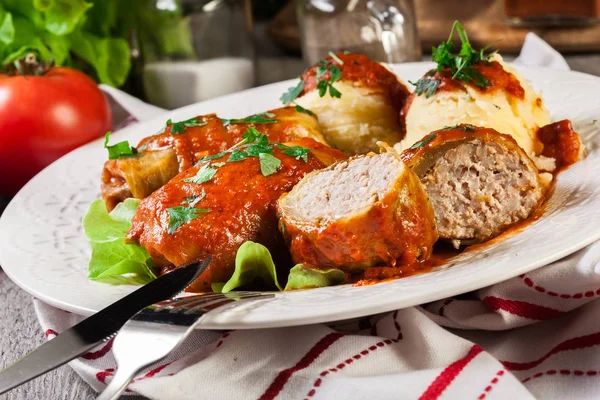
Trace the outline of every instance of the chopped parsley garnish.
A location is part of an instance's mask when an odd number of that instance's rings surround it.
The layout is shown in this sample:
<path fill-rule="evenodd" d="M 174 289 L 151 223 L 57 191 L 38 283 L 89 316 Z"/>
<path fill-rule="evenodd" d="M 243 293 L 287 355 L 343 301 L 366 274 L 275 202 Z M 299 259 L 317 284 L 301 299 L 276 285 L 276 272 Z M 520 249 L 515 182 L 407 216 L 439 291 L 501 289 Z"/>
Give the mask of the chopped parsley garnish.
<path fill-rule="evenodd" d="M 277 144 L 277 147 L 282 150 L 283 154 L 296 158 L 297 160 L 301 159 L 305 162 L 308 162 L 308 154 L 311 150 L 300 146 L 289 146 L 281 144 Z"/>
<path fill-rule="evenodd" d="M 317 116 L 312 111 L 301 106 L 296 104 L 295 106 L 295 110 L 298 112 L 304 113 L 314 117 Z"/>
<path fill-rule="evenodd" d="M 260 165 L 261 172 L 264 176 L 268 176 L 276 173 L 281 166 L 281 160 L 269 153 L 262 152 L 258 154 Z"/>
<path fill-rule="evenodd" d="M 336 54 L 330 51 L 329 54 L 333 61 L 325 60 L 319 61 L 316 65 L 317 68 L 315 78 L 318 81 L 317 86 L 318 93 L 320 97 L 324 97 L 328 93 L 333 98 L 341 98 L 342 93 L 333 86 L 335 82 L 341 79 L 342 75 L 342 71 L 334 62 L 342 66 L 345 63 Z M 306 83 L 301 79 L 297 86 L 289 88 L 280 98 L 283 104 L 292 104 L 304 89 Z M 302 112 L 309 111 L 302 108 L 300 109 L 296 108 L 297 111 Z M 328 78 L 324 77 L 329 74 Z"/>
<path fill-rule="evenodd" d="M 427 136 L 420 141 L 417 142 L 412 145 L 409 149 L 413 149 L 413 150 L 422 148 L 437 137 L 437 134 L 435 133 Z"/>
<path fill-rule="evenodd" d="M 451 79 L 457 79 L 465 83 L 472 83 L 477 86 L 484 88 L 492 85 L 489 81 L 474 65 L 479 62 L 488 62 L 491 55 L 484 55 L 489 46 L 484 47 L 478 51 L 474 50 L 469 41 L 465 30 L 459 22 L 455 21 L 447 41 L 432 49 L 432 60 L 437 63 L 437 73 L 449 68 L 452 75 Z M 427 98 L 433 95 L 439 86 L 440 82 L 435 79 L 420 78 L 416 83 L 412 84 L 416 86 L 415 93 L 418 95 L 425 93 Z M 452 41 L 455 30 L 458 34 L 461 42 L 461 47 L 458 54 L 454 54 L 455 47 Z M 430 70 L 427 76 L 433 76 Z"/>
<path fill-rule="evenodd" d="M 172 235 L 175 231 L 183 225 L 195 219 L 199 218 L 201 213 L 208 213 L 212 210 L 204 209 L 200 209 L 191 207 L 177 206 L 174 207 L 168 208 L 166 210 L 169 215 L 168 230 L 168 234 Z"/>
<path fill-rule="evenodd" d="M 136 148 L 131 146 L 128 141 L 123 141 L 109 146 L 108 144 L 111 133 L 110 131 L 105 134 L 104 148 L 108 149 L 108 156 L 109 160 L 113 160 L 121 158 L 130 157 L 135 156 L 138 152 Z"/>
<path fill-rule="evenodd" d="M 409 81 L 410 84 L 415 85 L 415 92 L 418 96 L 424 93 L 426 98 L 428 98 L 432 96 L 440 85 L 440 81 L 435 79 L 431 79 L 421 78 L 415 83 Z"/>
<path fill-rule="evenodd" d="M 259 160 L 261 171 L 264 176 L 268 176 L 276 172 L 281 166 L 281 161 L 273 155 L 273 146 L 277 146 L 284 154 L 308 163 L 308 154 L 311 150 L 300 146 L 289 146 L 278 143 L 269 143 L 267 136 L 261 133 L 255 127 L 250 127 L 242 136 L 243 140 L 224 152 L 218 153 L 217 155 L 207 156 L 198 161 L 197 165 L 208 160 L 222 157 L 229 154 L 229 156 L 226 162 L 237 162 L 242 161 L 249 157 L 257 157 Z M 211 179 L 217 171 L 208 164 L 198 171 L 197 176 L 184 180 L 198 183 L 202 183 Z M 200 172 L 205 168 L 210 168 L 212 175 L 208 176 L 208 172 Z M 212 163 L 212 167 L 220 167 L 226 163 Z"/>
<path fill-rule="evenodd" d="M 299 80 L 301 81 L 294 87 L 290 87 L 287 92 L 286 92 L 280 97 L 280 101 L 284 104 L 288 104 L 293 102 L 300 94 L 303 91 L 305 84 L 303 80 Z"/>
<path fill-rule="evenodd" d="M 170 119 L 166 122 L 167 126 L 171 125 L 171 129 L 170 133 L 174 135 L 184 132 L 186 128 L 191 127 L 201 127 L 207 125 L 208 122 L 200 121 L 194 117 L 184 121 L 174 122 Z"/>
<path fill-rule="evenodd" d="M 275 123 L 279 120 L 272 118 L 276 115 L 272 113 L 265 112 L 247 117 L 242 119 L 221 119 L 221 120 L 225 126 L 232 124 L 264 124 Z"/>
<path fill-rule="evenodd" d="M 200 168 L 197 172 L 195 176 L 182 180 L 185 182 L 189 182 L 193 183 L 200 184 L 210 181 L 214 176 L 216 174 L 217 170 L 211 167 L 211 163 L 209 162 Z"/>

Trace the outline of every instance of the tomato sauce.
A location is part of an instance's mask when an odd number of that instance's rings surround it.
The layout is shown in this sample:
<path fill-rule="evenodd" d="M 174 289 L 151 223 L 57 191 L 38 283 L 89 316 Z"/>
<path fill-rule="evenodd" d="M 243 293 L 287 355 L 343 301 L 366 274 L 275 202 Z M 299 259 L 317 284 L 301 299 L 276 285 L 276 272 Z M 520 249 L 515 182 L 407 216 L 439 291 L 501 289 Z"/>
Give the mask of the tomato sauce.
<path fill-rule="evenodd" d="M 571 121 L 567 120 L 563 120 L 549 124 L 540 128 L 537 133 L 538 138 L 543 145 L 542 155 L 546 157 L 554 158 L 556 162 L 557 171 L 565 168 L 575 163 L 580 159 L 583 148 L 580 137 L 573 129 Z"/>
<path fill-rule="evenodd" d="M 473 65 L 490 83 L 490 86 L 482 87 L 470 82 L 468 83 L 469 87 L 473 88 L 483 93 L 492 93 L 496 91 L 501 91 L 522 100 L 525 98 L 525 92 L 518 79 L 511 73 L 506 71 L 498 61 L 490 62 L 479 62 Z M 440 81 L 437 91 L 466 91 L 465 83 L 457 79 L 452 79 L 452 73 L 448 68 L 438 72 L 434 69 L 423 76 L 423 79 L 430 79 Z"/>

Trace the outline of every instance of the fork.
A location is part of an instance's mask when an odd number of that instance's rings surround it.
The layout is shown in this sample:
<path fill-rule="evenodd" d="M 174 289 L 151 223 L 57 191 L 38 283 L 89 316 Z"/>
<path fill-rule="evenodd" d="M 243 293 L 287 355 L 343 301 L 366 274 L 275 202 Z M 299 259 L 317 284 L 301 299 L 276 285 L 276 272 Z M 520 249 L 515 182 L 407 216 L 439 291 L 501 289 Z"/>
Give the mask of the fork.
<path fill-rule="evenodd" d="M 113 351 L 118 367 L 114 376 L 104 391 L 98 396 L 97 400 L 112 400 L 117 399 L 138 371 L 147 366 L 164 358 L 191 333 L 203 315 L 212 310 L 237 301 L 254 300 L 273 298 L 274 294 L 255 292 L 232 292 L 225 294 L 204 294 L 174 299 L 157 303 L 143 309 L 131 318 L 121 329 L 114 340 Z"/>

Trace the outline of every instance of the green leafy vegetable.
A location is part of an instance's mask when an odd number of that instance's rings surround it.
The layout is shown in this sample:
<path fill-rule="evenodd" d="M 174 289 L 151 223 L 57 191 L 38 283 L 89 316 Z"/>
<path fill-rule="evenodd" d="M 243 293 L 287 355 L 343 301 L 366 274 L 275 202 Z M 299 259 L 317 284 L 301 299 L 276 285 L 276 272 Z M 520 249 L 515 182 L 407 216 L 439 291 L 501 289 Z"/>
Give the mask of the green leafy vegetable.
<path fill-rule="evenodd" d="M 301 106 L 296 104 L 295 106 L 295 110 L 298 112 L 305 113 L 314 117 L 315 115 L 316 117 L 315 113 L 310 110 L 305 108 Z"/>
<path fill-rule="evenodd" d="M 289 88 L 287 92 L 286 92 L 280 97 L 280 101 L 284 104 L 289 104 L 293 102 L 300 94 L 303 90 L 305 85 L 305 83 L 303 80 L 299 80 L 301 81 L 294 87 Z"/>
<path fill-rule="evenodd" d="M 259 155 L 261 173 L 265 176 L 271 175 L 277 172 L 277 171 L 281 166 L 281 160 L 271 154 L 262 151 Z"/>
<path fill-rule="evenodd" d="M 135 243 L 127 243 L 125 237 L 131 226 L 131 220 L 141 200 L 129 198 L 120 204 L 109 214 L 102 200 L 97 200 L 92 203 L 83 219 L 83 228 L 92 248 L 92 255 L 89 265 L 89 275 L 90 279 L 112 284 L 144 284 L 156 278 L 153 271 L 154 265 L 151 258 L 144 248 Z"/>
<path fill-rule="evenodd" d="M 229 153 L 226 151 L 218 153 L 211 155 L 205 156 L 199 160 L 196 164 L 197 165 L 198 165 L 206 161 L 214 160 L 220 158 L 224 156 Z"/>
<path fill-rule="evenodd" d="M 211 167 L 211 163 L 209 162 L 202 167 L 198 170 L 195 176 L 182 180 L 185 182 L 189 182 L 198 184 L 202 184 L 209 181 L 213 178 L 217 171 L 217 170 Z"/>
<path fill-rule="evenodd" d="M 299 146 L 289 146 L 281 144 L 277 144 L 277 147 L 282 150 L 283 153 L 297 159 L 301 159 L 305 162 L 308 162 L 308 153 L 310 153 L 310 149 Z"/>
<path fill-rule="evenodd" d="M 279 120 L 272 118 L 276 115 L 272 113 L 262 113 L 254 115 L 241 119 L 221 119 L 221 120 L 225 126 L 232 124 L 266 124 L 275 123 Z"/>
<path fill-rule="evenodd" d="M 288 281 L 284 290 L 286 291 L 293 290 L 332 286 L 340 284 L 344 282 L 345 276 L 344 272 L 338 269 L 325 269 L 327 270 L 314 269 L 306 267 L 302 264 L 298 264 L 291 269 L 288 277 Z"/>
<path fill-rule="evenodd" d="M 235 289 L 243 286 L 247 286 L 260 280 L 264 286 L 275 287 L 280 290 L 282 289 L 278 282 L 276 270 L 273 260 L 269 251 L 265 246 L 251 241 L 246 241 L 238 250 L 236 256 L 234 273 L 230 279 L 222 286 L 218 283 L 212 285 L 213 291 L 218 292 L 227 293 Z"/>
<path fill-rule="evenodd" d="M 210 211 L 212 210 L 195 208 L 191 207 L 177 206 L 166 209 L 169 215 L 168 230 L 168 234 L 172 235 L 178 229 L 183 225 L 191 221 L 200 217 L 199 214 L 212 212 Z"/>
<path fill-rule="evenodd" d="M 437 63 L 437 71 L 439 72 L 446 68 L 450 69 L 452 73 L 452 79 L 458 79 L 464 82 L 468 82 L 472 81 L 476 85 L 482 87 L 490 86 L 491 84 L 473 65 L 482 61 L 488 61 L 489 57 L 485 55 L 486 47 L 478 51 L 474 50 L 469 41 L 466 32 L 459 22 L 455 21 L 451 30 L 448 40 L 432 50 L 432 60 Z M 461 42 L 461 47 L 458 54 L 454 54 L 454 45 L 452 42 L 455 30 L 458 34 Z"/>
<path fill-rule="evenodd" d="M 484 77 L 474 65 L 480 62 L 488 62 L 490 55 L 485 55 L 485 52 L 489 46 L 477 51 L 474 50 L 469 41 L 465 30 L 459 22 L 455 21 L 452 27 L 449 37 L 447 41 L 432 49 L 432 60 L 437 63 L 436 71 L 440 72 L 447 69 L 452 73 L 452 79 L 457 79 L 463 82 L 467 83 L 471 82 L 475 85 L 484 88 L 491 85 L 488 79 Z M 418 95 L 425 93 L 427 99 L 437 91 L 441 81 L 435 79 L 421 78 L 415 83 L 409 82 L 416 86 L 415 92 Z M 455 31 L 458 33 L 461 43 L 460 51 L 456 54 L 454 53 L 455 47 L 452 41 Z M 434 71 L 429 71 L 426 75 L 430 77 L 434 75 Z"/>
<path fill-rule="evenodd" d="M 409 149 L 418 149 L 423 147 L 427 144 L 433 140 L 437 137 L 437 133 L 434 133 L 427 136 L 421 140 L 415 143 L 411 146 L 410 145 Z"/>
<path fill-rule="evenodd" d="M 425 93 L 426 97 L 427 98 L 431 97 L 435 92 L 440 85 L 440 81 L 435 79 L 421 78 L 415 83 L 410 81 L 408 82 L 415 86 L 415 92 L 418 96 Z"/>
<path fill-rule="evenodd" d="M 238 150 L 233 150 L 230 156 L 227 161 L 228 162 L 235 162 L 245 160 L 247 157 L 248 156 L 246 152 Z"/>
<path fill-rule="evenodd" d="M 107 132 L 105 135 L 104 148 L 108 149 L 108 158 L 111 160 L 127 157 L 135 156 L 138 153 L 136 148 L 129 145 L 129 141 L 123 141 L 109 146 L 108 144 L 111 132 Z"/>
<path fill-rule="evenodd" d="M 171 125 L 171 129 L 170 133 L 176 135 L 174 134 L 179 134 L 184 132 L 188 127 L 201 127 L 207 125 L 207 122 L 197 120 L 195 117 L 187 120 L 177 122 L 173 122 L 169 119 L 167 122 L 167 125 Z"/>

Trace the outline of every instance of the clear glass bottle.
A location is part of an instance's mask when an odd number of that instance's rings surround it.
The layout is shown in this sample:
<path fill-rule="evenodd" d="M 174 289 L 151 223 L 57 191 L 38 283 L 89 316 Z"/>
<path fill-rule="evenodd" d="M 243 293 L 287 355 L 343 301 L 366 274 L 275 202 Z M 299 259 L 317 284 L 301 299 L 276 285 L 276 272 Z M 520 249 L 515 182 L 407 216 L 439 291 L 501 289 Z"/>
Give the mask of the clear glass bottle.
<path fill-rule="evenodd" d="M 143 23 L 138 23 L 138 35 L 139 47 L 143 61 L 143 86 L 147 99 L 152 103 L 161 107 L 172 109 L 252 87 L 255 83 L 255 61 L 250 0 L 146 0 L 149 5 L 137 19 L 144 19 Z"/>
<path fill-rule="evenodd" d="M 329 51 L 349 51 L 364 54 L 376 60 L 389 63 L 420 61 L 421 55 L 421 46 L 418 38 L 414 5 L 411 0 L 298 0 L 298 13 L 301 35 L 303 55 L 306 62 L 312 64 L 327 56 Z"/>

